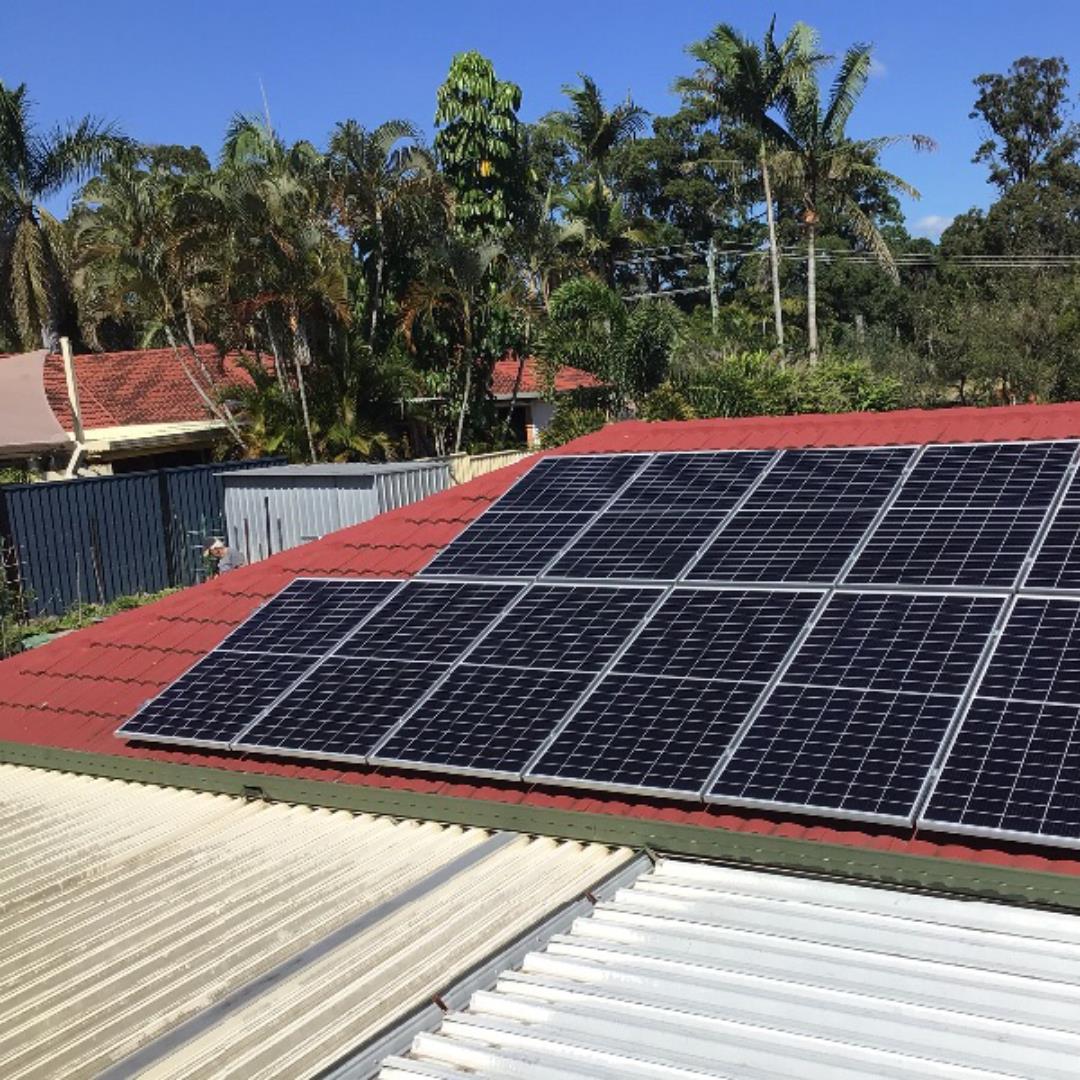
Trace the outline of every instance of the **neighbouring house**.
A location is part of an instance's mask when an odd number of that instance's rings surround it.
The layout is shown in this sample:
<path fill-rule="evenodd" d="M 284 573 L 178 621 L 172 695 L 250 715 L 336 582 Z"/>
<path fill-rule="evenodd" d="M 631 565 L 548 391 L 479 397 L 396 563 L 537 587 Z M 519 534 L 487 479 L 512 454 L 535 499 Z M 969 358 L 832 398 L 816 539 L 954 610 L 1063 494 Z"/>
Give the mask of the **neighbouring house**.
<path fill-rule="evenodd" d="M 221 388 L 249 379 L 235 352 L 222 356 L 213 345 L 200 345 L 195 356 L 168 348 L 74 355 L 72 369 L 75 398 L 73 402 L 63 356 L 41 352 L 0 357 L 0 459 L 32 461 L 36 472 L 52 479 L 68 474 L 77 441 L 76 402 L 82 431 L 82 452 L 79 458 L 80 472 L 100 475 L 178 465 L 200 464 L 210 459 L 213 446 L 228 436 L 226 423 L 211 406 Z"/>
<path fill-rule="evenodd" d="M 545 387 L 539 360 L 533 356 L 526 357 L 523 366 L 518 357 L 512 353 L 496 362 L 493 372 L 491 392 L 501 418 L 510 409 L 511 430 L 521 442 L 529 446 L 539 446 L 541 435 L 553 418 L 558 399 L 574 394 L 602 389 L 605 384 L 593 374 L 571 366 L 562 366 L 557 369 L 551 388 Z M 514 392 L 520 371 L 521 375 L 516 396 Z"/>

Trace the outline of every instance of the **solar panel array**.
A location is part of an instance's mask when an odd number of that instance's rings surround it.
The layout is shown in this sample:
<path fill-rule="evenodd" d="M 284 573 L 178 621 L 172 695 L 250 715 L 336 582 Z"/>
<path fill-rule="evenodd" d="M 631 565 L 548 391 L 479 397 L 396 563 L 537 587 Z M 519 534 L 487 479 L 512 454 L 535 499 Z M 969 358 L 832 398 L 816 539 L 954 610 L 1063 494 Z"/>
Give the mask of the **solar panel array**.
<path fill-rule="evenodd" d="M 564 456 L 544 458 L 409 582 L 301 580 L 289 586 L 118 731 L 125 737 L 668 797 L 1080 844 L 1080 492 L 1076 441 L 912 447 Z"/>

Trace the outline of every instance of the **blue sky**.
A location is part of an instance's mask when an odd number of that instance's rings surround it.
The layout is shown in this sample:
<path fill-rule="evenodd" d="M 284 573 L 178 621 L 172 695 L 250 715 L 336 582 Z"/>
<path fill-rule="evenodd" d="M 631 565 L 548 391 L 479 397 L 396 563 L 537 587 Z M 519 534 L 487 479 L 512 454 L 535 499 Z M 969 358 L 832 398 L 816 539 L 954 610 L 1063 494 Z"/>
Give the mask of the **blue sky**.
<path fill-rule="evenodd" d="M 488 0 L 356 0 L 334 3 L 321 0 L 196 0 L 166 4 L 156 0 L 56 0 L 48 6 L 10 3 L 0 25 L 0 80 L 29 83 L 41 121 L 51 124 L 88 111 L 116 119 L 132 136 L 149 141 L 201 144 L 213 154 L 234 111 L 261 111 L 260 77 L 267 90 L 274 126 L 288 139 L 306 137 L 321 142 L 337 120 L 352 116 L 367 126 L 400 115 L 430 130 L 436 90 L 454 52 L 473 47 L 493 58 L 500 76 L 522 84 L 524 119 L 533 119 L 560 105 L 559 87 L 586 70 L 612 100 L 627 93 L 655 113 L 674 110 L 671 80 L 691 68 L 683 49 L 718 21 L 730 21 L 757 38 L 774 11 L 781 31 L 800 18 L 819 28 L 826 51 L 839 52 L 855 41 L 874 42 L 879 66 L 852 125 L 853 134 L 926 133 L 939 142 L 938 152 L 921 156 L 900 147 L 889 151 L 884 163 L 919 187 L 924 198 L 904 205 L 912 231 L 932 233 L 953 215 L 992 198 L 983 167 L 969 163 L 982 131 L 969 117 L 975 74 L 1002 71 L 1019 55 L 1064 55 L 1074 69 L 1073 86 L 1080 93 L 1080 4 L 1075 0 L 861 0 L 782 0 L 776 3 L 632 0 L 546 0 L 542 3 L 495 4 Z"/>

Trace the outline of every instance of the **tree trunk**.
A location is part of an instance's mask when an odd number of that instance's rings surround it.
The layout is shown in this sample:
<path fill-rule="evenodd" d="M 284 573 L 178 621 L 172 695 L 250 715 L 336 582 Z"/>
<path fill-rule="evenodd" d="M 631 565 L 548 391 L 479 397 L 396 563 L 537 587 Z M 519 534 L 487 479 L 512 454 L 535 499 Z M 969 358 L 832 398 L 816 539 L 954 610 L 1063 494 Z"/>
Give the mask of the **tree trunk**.
<path fill-rule="evenodd" d="M 501 442 L 505 444 L 509 442 L 509 439 L 513 416 L 513 412 L 517 404 L 528 354 L 527 344 L 528 340 L 528 320 L 526 326 L 526 348 L 518 357 L 518 364 L 511 396 L 503 425 Z"/>
<path fill-rule="evenodd" d="M 466 360 L 465 379 L 461 405 L 457 425 L 454 447 L 454 454 L 460 453 L 464 426 L 471 389 L 473 360 L 470 354 Z"/>
<path fill-rule="evenodd" d="M 716 259 L 717 255 L 715 239 L 715 235 L 710 235 L 706 257 L 708 277 L 708 288 L 710 303 L 712 332 L 716 334 L 719 322 L 719 300 L 717 292 L 716 267 Z"/>
<path fill-rule="evenodd" d="M 811 364 L 816 364 L 818 360 L 818 332 L 816 312 L 816 220 L 809 220 L 807 224 L 807 251 L 808 255 L 807 270 L 807 332 L 809 360 Z"/>
<path fill-rule="evenodd" d="M 761 169 L 766 205 L 773 301 L 774 319 L 777 344 L 778 348 L 784 350 L 784 338 L 779 275 L 779 255 L 776 234 L 774 208 L 769 171 L 763 151 L 761 158 Z"/>
<path fill-rule="evenodd" d="M 294 364 L 296 371 L 298 391 L 300 400 L 303 420 L 308 443 L 311 463 L 318 462 L 312 431 L 308 407 L 305 382 L 302 369 L 305 364 L 310 363 L 310 349 L 306 333 L 298 316 L 294 316 L 292 320 L 293 324 L 294 344 Z"/>
<path fill-rule="evenodd" d="M 375 278 L 370 300 L 371 308 L 369 335 L 369 343 L 374 345 L 384 269 L 385 258 L 382 227 L 382 208 L 376 201 L 375 214 L 376 231 Z"/>

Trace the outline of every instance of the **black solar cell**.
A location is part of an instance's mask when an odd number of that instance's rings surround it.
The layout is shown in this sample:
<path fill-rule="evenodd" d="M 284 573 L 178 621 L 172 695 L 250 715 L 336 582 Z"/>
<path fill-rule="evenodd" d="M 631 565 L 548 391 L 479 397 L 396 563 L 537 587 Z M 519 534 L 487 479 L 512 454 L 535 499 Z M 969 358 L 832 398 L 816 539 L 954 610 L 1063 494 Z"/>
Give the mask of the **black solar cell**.
<path fill-rule="evenodd" d="M 832 583 L 872 522 L 876 511 L 869 508 L 849 508 L 836 510 L 793 510 L 777 512 L 745 509 L 735 514 L 687 575 L 688 581 L 776 583 Z"/>
<path fill-rule="evenodd" d="M 227 746 L 277 697 L 290 687 L 315 662 L 309 657 L 271 656 L 220 652 L 212 654 L 169 686 L 119 729 L 118 734 L 130 738 L 184 742 L 204 745 Z"/>
<path fill-rule="evenodd" d="M 470 661 L 487 664 L 550 669 L 566 669 L 597 672 L 602 669 L 661 595 L 660 588 L 624 588 L 614 587 L 534 585 L 495 633 L 486 638 L 470 656 Z"/>
<path fill-rule="evenodd" d="M 980 686 L 979 695 L 986 697 L 1011 698 L 1080 706 L 1080 602 L 1020 597 L 1011 613 Z"/>
<path fill-rule="evenodd" d="M 464 582 L 445 582 L 415 579 L 408 583 L 343 645 L 340 651 L 342 656 L 430 662 L 445 662 L 455 660 L 487 629 L 521 590 L 520 586 L 511 584 Z"/>
<path fill-rule="evenodd" d="M 915 452 L 913 448 L 880 448 L 870 449 L 786 450 L 745 504 L 748 510 L 767 508 L 771 511 L 786 509 L 848 509 L 880 506 L 891 493 Z"/>
<path fill-rule="evenodd" d="M 1057 705 L 976 698 L 969 709 L 921 820 L 926 825 L 1025 835 L 1050 842 L 1080 840 L 1080 709 Z"/>
<path fill-rule="evenodd" d="M 885 690 L 907 690 L 961 695 L 965 689 L 1003 605 L 1003 598 L 987 597 L 841 592 L 834 594 L 784 674 L 783 683 Z"/>
<path fill-rule="evenodd" d="M 1026 587 L 1035 588 L 1080 590 L 1080 491 L 1074 477 L 1070 491 L 1057 513 L 1040 547 L 1039 553 L 1024 583 Z"/>
<path fill-rule="evenodd" d="M 820 600 L 820 593 L 693 589 L 677 589 L 665 601 L 615 665 L 615 672 L 637 675 L 694 676 L 699 678 L 768 681 Z"/>
<path fill-rule="evenodd" d="M 697 797 L 728 744 L 757 699 L 762 687 L 723 681 L 609 674 L 605 677 L 527 775 L 532 781 L 648 789 L 673 796 Z"/>
<path fill-rule="evenodd" d="M 218 648 L 259 654 L 272 653 L 322 655 L 339 642 L 398 587 L 398 583 L 385 581 L 297 579 L 260 608 L 233 632 Z"/>
<path fill-rule="evenodd" d="M 541 572 L 547 563 L 557 555 L 590 520 L 590 514 L 553 514 L 549 512 L 504 512 L 500 509 L 489 511 L 471 524 L 424 568 L 422 575 L 432 574 L 498 577 L 532 577 Z"/>
<path fill-rule="evenodd" d="M 1024 508 L 1044 509 L 1053 498 L 1075 450 L 1075 443 L 1058 443 L 1013 442 L 928 447 L 902 488 L 896 505 L 903 507 L 909 506 L 1016 510 Z"/>
<path fill-rule="evenodd" d="M 774 690 L 708 794 L 714 800 L 792 807 L 908 821 L 960 699 L 951 696 L 781 685 Z"/>
<path fill-rule="evenodd" d="M 516 777 L 592 680 L 589 673 L 506 669 L 462 663 L 371 758 L 372 762 Z"/>
<path fill-rule="evenodd" d="M 546 576 L 569 578 L 643 580 L 673 580 L 679 575 L 722 520 L 722 515 L 708 515 L 693 511 L 674 511 L 660 515 L 649 513 L 619 513 L 608 511 L 600 516 L 548 570 Z"/>
<path fill-rule="evenodd" d="M 883 518 L 844 581 L 850 584 L 868 583 L 919 586 L 1012 587 L 1042 523 L 1044 509 L 1007 509 L 1003 508 L 956 510 L 946 507 L 893 507 Z"/>
<path fill-rule="evenodd" d="M 634 474 L 648 459 L 644 456 L 623 454 L 567 457 L 555 456 L 542 458 L 497 502 L 498 511 L 567 512 L 594 512 L 600 509 Z"/>
<path fill-rule="evenodd" d="M 345 757 L 363 760 L 382 736 L 415 705 L 445 671 L 447 665 L 428 663 L 407 663 L 400 660 L 362 660 L 338 655 L 328 658 L 293 689 L 237 741 L 237 748 L 260 752 Z"/>
<path fill-rule="evenodd" d="M 617 498 L 611 507 L 613 511 L 645 512 L 694 511 L 713 513 L 730 509 L 750 486 L 775 454 L 770 451 L 658 454 Z"/>

